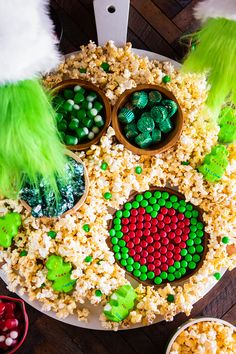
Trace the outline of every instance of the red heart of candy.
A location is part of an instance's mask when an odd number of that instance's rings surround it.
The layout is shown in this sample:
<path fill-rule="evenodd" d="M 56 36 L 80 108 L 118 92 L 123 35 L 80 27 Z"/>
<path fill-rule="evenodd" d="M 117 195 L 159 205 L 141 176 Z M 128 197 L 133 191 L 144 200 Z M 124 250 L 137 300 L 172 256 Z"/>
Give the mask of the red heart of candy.
<path fill-rule="evenodd" d="M 122 218 L 121 220 L 123 236 L 123 239 L 126 243 L 126 247 L 129 248 L 129 256 L 133 257 L 134 261 L 147 266 L 148 270 L 154 272 L 155 276 L 159 276 L 162 271 L 168 271 L 168 268 L 173 265 L 175 261 L 181 261 L 182 257 L 180 254 L 181 250 L 186 247 L 186 242 L 189 238 L 190 228 L 189 229 L 190 220 L 185 217 L 183 213 L 176 212 L 173 208 L 169 209 L 164 207 L 160 209 L 160 212 L 156 218 L 152 218 L 150 214 L 146 213 L 145 209 L 140 207 L 140 208 L 130 210 L 131 217 L 127 218 Z"/>

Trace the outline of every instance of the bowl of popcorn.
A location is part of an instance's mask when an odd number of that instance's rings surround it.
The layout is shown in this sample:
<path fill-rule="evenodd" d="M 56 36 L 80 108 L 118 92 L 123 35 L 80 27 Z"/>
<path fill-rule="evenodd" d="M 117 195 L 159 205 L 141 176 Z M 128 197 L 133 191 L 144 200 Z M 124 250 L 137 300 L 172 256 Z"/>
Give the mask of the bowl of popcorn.
<path fill-rule="evenodd" d="M 66 151 L 67 159 L 68 160 L 65 166 L 66 174 L 66 179 L 61 177 L 56 178 L 57 187 L 59 192 L 58 198 L 56 198 L 55 193 L 49 188 L 47 180 L 41 179 L 39 188 L 35 188 L 35 187 L 26 182 L 20 193 L 21 202 L 26 209 L 31 213 L 31 215 L 37 218 L 41 218 L 47 221 L 47 219 L 52 218 L 62 217 L 67 214 L 71 214 L 77 211 L 84 203 L 87 197 L 89 186 L 89 180 L 87 170 L 81 159 L 74 153 L 68 150 Z"/>
<path fill-rule="evenodd" d="M 56 120 L 59 133 L 62 140 L 70 150 L 84 150 L 89 148 L 92 144 L 96 144 L 105 133 L 111 121 L 111 109 L 109 101 L 103 92 L 96 86 L 89 82 L 76 79 L 71 79 L 60 82 L 52 88 L 53 106 L 56 112 Z"/>
<path fill-rule="evenodd" d="M 28 317 L 26 312 L 25 305 L 23 300 L 0 295 L 0 353 L 7 353 L 11 354 L 15 352 L 20 348 L 24 341 L 26 337 L 28 330 Z"/>
<path fill-rule="evenodd" d="M 161 86 L 151 85 L 140 85 L 135 88 L 124 92 L 117 101 L 112 112 L 112 125 L 115 131 L 117 139 L 128 149 L 134 153 L 140 155 L 153 155 L 164 152 L 176 144 L 181 134 L 183 127 L 183 114 L 176 98 L 171 92 Z"/>
<path fill-rule="evenodd" d="M 236 343 L 236 327 L 230 323 L 226 321 L 217 318 L 207 317 L 192 319 L 187 322 L 180 327 L 171 339 L 166 350 L 166 354 L 182 354 L 186 353 L 193 354 L 199 353 L 210 354 L 214 353 L 231 354 L 235 353 Z"/>

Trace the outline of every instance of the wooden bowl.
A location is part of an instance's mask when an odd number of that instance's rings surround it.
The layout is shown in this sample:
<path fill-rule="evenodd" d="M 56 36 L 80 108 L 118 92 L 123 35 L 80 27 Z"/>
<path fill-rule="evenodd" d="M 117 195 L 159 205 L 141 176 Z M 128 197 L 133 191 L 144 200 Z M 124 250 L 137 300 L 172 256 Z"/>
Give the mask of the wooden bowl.
<path fill-rule="evenodd" d="M 173 286 L 177 286 L 186 281 L 201 268 L 205 259 L 206 255 L 208 251 L 208 242 L 209 236 L 205 231 L 203 238 L 203 242 L 202 244 L 204 248 L 201 258 L 197 266 L 194 270 L 188 270 L 186 274 L 179 279 L 170 282 L 168 280 L 164 280 L 160 285 L 156 285 L 152 280 L 141 281 L 138 277 L 135 277 L 132 273 L 128 272 L 124 266 L 122 266 L 120 262 L 116 260 L 117 264 L 122 268 L 134 279 L 140 283 L 147 286 L 153 286 L 154 288 L 165 287 L 168 282 Z M 160 191 L 162 192 L 167 191 L 171 195 L 175 195 L 181 200 L 185 200 L 184 195 L 175 190 L 171 188 L 165 187 L 153 187 L 148 190 L 152 192 L 155 191 Z M 198 220 L 205 225 L 202 215 L 203 211 L 199 207 L 195 206 L 193 208 L 199 212 Z M 126 202 L 130 202 L 134 200 L 137 194 L 144 194 L 145 191 L 141 193 L 137 192 L 132 192 L 130 196 Z M 108 246 L 113 253 L 113 246 L 110 236 L 106 241 Z M 109 221 L 108 227 L 109 231 L 112 227 L 113 223 L 113 219 Z M 113 214 L 113 218 L 114 218 L 116 210 Z"/>
<path fill-rule="evenodd" d="M 72 152 L 67 150 L 65 154 L 69 156 L 79 163 L 83 165 L 84 169 L 84 173 L 85 187 L 84 193 L 82 196 L 74 206 L 61 215 L 57 217 L 52 217 L 52 218 L 45 216 L 40 217 L 39 219 L 46 222 L 47 221 L 49 221 L 55 219 L 55 220 L 68 214 L 72 214 L 76 212 L 84 203 L 87 197 L 89 188 L 89 179 L 87 170 L 84 164 L 80 158 L 75 154 Z M 31 212 L 31 208 L 32 209 L 27 202 L 21 199 L 22 200 L 20 200 L 22 204 L 27 211 Z"/>
<path fill-rule="evenodd" d="M 3 352 L 5 354 L 12 354 L 16 352 L 22 345 L 26 338 L 28 332 L 29 322 L 24 301 L 18 298 L 13 298 L 8 296 L 0 295 L 0 301 L 7 302 L 11 302 L 15 303 L 18 307 L 18 310 L 20 310 L 20 313 L 22 321 L 22 329 L 23 329 L 18 343 L 16 346 L 8 350 Z"/>
<path fill-rule="evenodd" d="M 169 149 L 176 144 L 179 139 L 182 132 L 184 122 L 183 113 L 177 100 L 175 96 L 171 92 L 164 88 L 160 86 L 154 85 L 144 84 L 130 90 L 125 91 L 119 98 L 114 107 L 112 113 L 112 125 L 115 131 L 116 136 L 120 143 L 122 143 L 124 146 L 135 154 L 142 155 L 154 155 L 159 154 Z M 170 133 L 166 134 L 165 139 L 161 141 L 154 145 L 147 148 L 142 148 L 138 147 L 130 142 L 125 136 L 123 132 L 123 124 L 120 123 L 118 117 L 119 110 L 129 101 L 131 95 L 136 91 L 147 91 L 156 90 L 160 92 L 165 99 L 169 99 L 174 101 L 178 104 L 178 109 L 174 116 L 170 119 L 173 119 L 175 124 L 174 128 Z"/>
<path fill-rule="evenodd" d="M 104 105 L 104 117 L 105 123 L 103 127 L 99 133 L 93 139 L 86 142 L 75 145 L 67 145 L 67 148 L 73 151 L 79 151 L 88 149 L 90 146 L 99 142 L 101 138 L 105 133 L 111 122 L 111 107 L 110 103 L 108 99 L 105 95 L 102 90 L 93 84 L 87 81 L 78 79 L 68 79 L 70 80 L 65 80 L 57 84 L 52 88 L 51 92 L 52 96 L 54 96 L 62 90 L 73 87 L 77 85 L 79 85 L 85 89 L 91 91 L 95 91 Z"/>

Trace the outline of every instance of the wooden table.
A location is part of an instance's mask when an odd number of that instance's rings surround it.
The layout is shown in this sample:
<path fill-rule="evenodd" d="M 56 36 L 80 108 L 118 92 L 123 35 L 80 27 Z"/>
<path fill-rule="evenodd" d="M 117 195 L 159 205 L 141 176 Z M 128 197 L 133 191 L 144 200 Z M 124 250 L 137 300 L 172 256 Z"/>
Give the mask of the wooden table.
<path fill-rule="evenodd" d="M 82 329 L 68 325 L 50 318 L 27 305 L 27 309 L 30 322 L 29 332 L 26 341 L 18 353 L 23 354 L 115 354 L 164 354 L 166 344 L 172 333 L 180 324 L 186 321 L 187 317 L 182 314 L 178 315 L 173 322 L 164 322 L 144 328 L 133 330 L 116 332 L 99 331 Z M 190 30 L 194 29 L 197 25 L 192 16 L 192 7 L 199 0 L 131 0 L 128 36 L 128 40 L 133 42 L 135 47 L 156 52 L 174 59 L 180 59 L 185 53 L 178 43 L 179 37 Z M 91 39 L 96 40 L 96 32 L 92 4 L 92 0 L 52 0 L 51 3 L 54 10 L 62 22 L 64 33 L 61 43 L 61 50 L 66 53 L 78 50 L 81 44 L 85 44 Z M 210 293 L 201 300 L 194 306 L 191 317 L 202 316 L 210 316 L 222 318 L 236 325 L 236 269 L 231 272 L 227 272 Z M 0 294 L 15 296 L 6 290 L 5 284 L 0 281 Z"/>

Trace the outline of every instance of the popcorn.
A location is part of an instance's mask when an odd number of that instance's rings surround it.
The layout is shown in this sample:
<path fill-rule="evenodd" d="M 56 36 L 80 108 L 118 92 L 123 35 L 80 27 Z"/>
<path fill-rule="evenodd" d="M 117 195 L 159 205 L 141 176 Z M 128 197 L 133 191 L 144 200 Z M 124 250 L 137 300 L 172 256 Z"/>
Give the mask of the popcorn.
<path fill-rule="evenodd" d="M 208 321 L 203 321 L 198 323 L 191 325 L 181 332 L 174 342 L 170 351 L 170 354 L 183 354 L 187 353 L 192 354 L 200 353 L 207 354 L 218 354 L 222 353 L 227 354 L 231 354 L 235 353 L 236 343 L 236 331 L 231 327 L 220 323 Z"/>
<path fill-rule="evenodd" d="M 0 249 L 0 262 L 5 263 L 2 267 L 8 278 L 9 287 L 13 292 L 18 286 L 22 294 L 27 293 L 31 301 L 36 300 L 41 301 L 43 311 L 54 311 L 61 319 L 73 313 L 81 321 L 86 321 L 89 315 L 87 307 L 89 303 L 95 305 L 108 299 L 112 292 L 120 286 L 129 283 L 125 276 L 125 272 L 115 261 L 113 252 L 109 250 L 105 240 L 109 235 L 106 224 L 112 219 L 112 208 L 116 209 L 126 202 L 133 190 L 143 192 L 151 186 L 178 186 L 180 192 L 184 194 L 187 200 L 201 208 L 204 212 L 203 217 L 210 235 L 209 251 L 200 270 L 181 286 L 175 287 L 169 284 L 161 288 L 140 285 L 135 289 L 138 297 L 137 305 L 126 320 L 121 324 L 121 328 L 126 328 L 135 323 L 152 324 L 158 314 L 171 321 L 178 312 L 190 314 L 193 304 L 203 296 L 210 284 L 214 285 L 216 280 L 213 274 L 224 268 L 233 269 L 236 265 L 236 251 L 228 253 L 229 246 L 233 250 L 236 243 L 236 189 L 235 185 L 236 173 L 236 149 L 234 143 L 228 147 L 230 164 L 225 175 L 219 183 L 213 184 L 206 182 L 196 168 L 202 163 L 204 157 L 217 142 L 219 128 L 214 120 L 210 119 L 209 112 L 203 109 L 207 94 L 207 85 L 204 76 L 193 74 L 184 75 L 175 70 L 172 64 L 166 62 L 150 61 L 133 53 L 129 43 L 123 48 L 116 48 L 113 42 L 108 42 L 103 48 L 91 42 L 86 46 L 82 46 L 80 52 L 69 57 L 59 66 L 58 70 L 44 78 L 44 84 L 49 88 L 66 78 L 80 78 L 93 82 L 102 89 L 113 105 L 124 90 L 142 83 L 162 84 L 162 77 L 167 74 L 172 76 L 168 88 L 177 98 L 184 114 L 185 122 L 181 138 L 177 144 L 165 153 L 154 156 L 139 156 L 133 154 L 120 144 L 114 143 L 114 130 L 110 126 L 98 145 L 92 145 L 89 150 L 79 152 L 78 156 L 83 160 L 89 173 L 90 185 L 88 196 L 82 207 L 73 215 L 67 215 L 52 223 L 35 219 L 25 211 L 19 202 L 6 199 L 0 200 L 0 211 L 1 215 L 9 211 L 21 212 L 23 227 L 14 239 L 15 249 Z M 59 255 L 72 264 L 72 279 L 76 280 L 75 290 L 70 294 L 57 293 L 52 290 L 50 281 L 46 279 L 47 271 L 45 265 L 47 258 L 52 254 Z M 109 322 L 101 314 L 100 319 L 104 328 L 117 330 L 119 325 Z M 107 73 L 99 67 L 103 61 L 109 63 L 111 72 Z M 230 245 L 224 245 L 220 243 L 221 238 L 226 235 L 230 238 Z M 53 229 L 58 233 L 55 239 L 48 237 L 47 232 Z M 105 201 L 103 195 L 108 190 L 112 195 L 112 199 Z M 103 294 L 101 298 L 96 298 L 94 294 L 98 288 Z M 167 302 L 168 294 L 174 295 L 175 302 Z M 104 161 L 109 165 L 104 172 L 100 166 Z M 138 165 L 144 171 L 140 174 L 136 174 L 135 169 Z M 89 233 L 83 230 L 83 224 L 88 224 L 90 228 Z M 19 257 L 22 250 L 28 251 L 27 257 Z M 87 255 L 92 257 L 91 263 L 84 262 Z M 86 73 L 80 73 L 80 67 L 87 68 Z M 182 161 L 189 161 L 189 166 L 181 165 Z"/>

